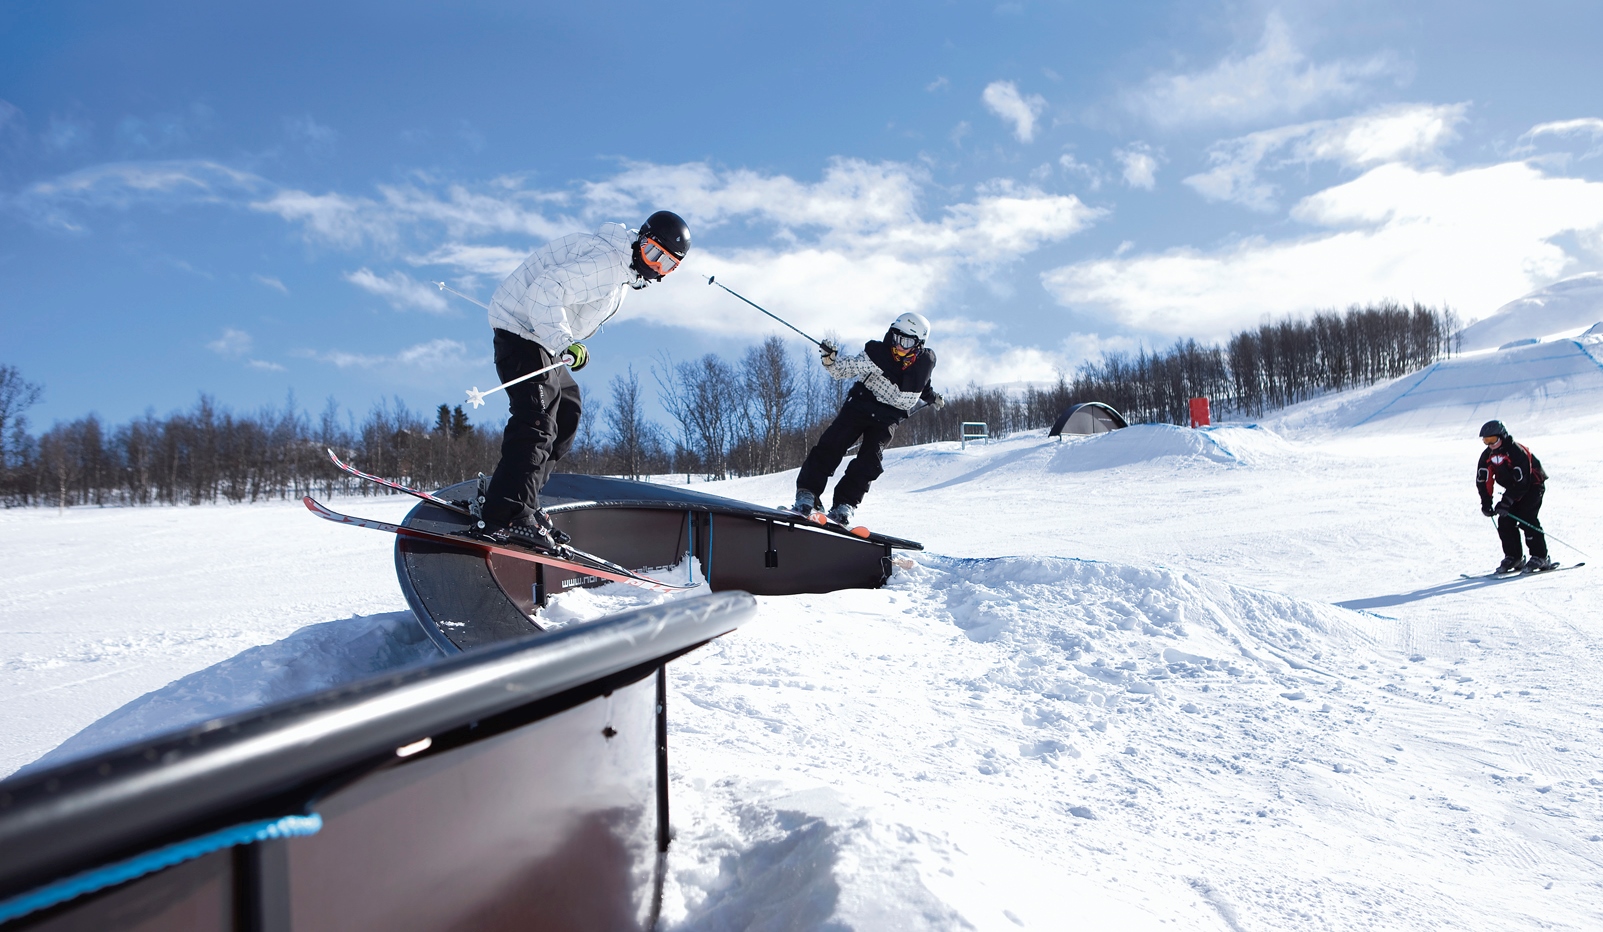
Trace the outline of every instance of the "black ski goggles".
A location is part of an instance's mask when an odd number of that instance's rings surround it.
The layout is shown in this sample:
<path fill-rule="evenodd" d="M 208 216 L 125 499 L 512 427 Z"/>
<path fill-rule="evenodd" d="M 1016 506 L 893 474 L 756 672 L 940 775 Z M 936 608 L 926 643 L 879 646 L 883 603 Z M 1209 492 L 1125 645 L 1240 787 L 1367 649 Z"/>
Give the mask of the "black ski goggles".
<path fill-rule="evenodd" d="M 660 276 L 666 276 L 678 266 L 680 260 L 649 237 L 641 237 L 639 245 L 643 262 Z"/>
<path fill-rule="evenodd" d="M 919 346 L 921 341 L 915 336 L 895 330 L 890 331 L 890 339 L 894 345 L 908 350 L 915 349 Z"/>

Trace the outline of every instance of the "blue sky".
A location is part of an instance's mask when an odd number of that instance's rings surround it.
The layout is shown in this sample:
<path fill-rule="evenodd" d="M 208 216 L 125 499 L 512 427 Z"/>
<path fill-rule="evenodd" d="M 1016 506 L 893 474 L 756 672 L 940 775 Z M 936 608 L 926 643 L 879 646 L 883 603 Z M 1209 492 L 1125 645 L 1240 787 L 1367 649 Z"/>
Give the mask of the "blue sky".
<path fill-rule="evenodd" d="M 0 14 L 0 358 L 46 388 L 34 425 L 95 411 L 110 420 L 186 407 L 203 391 L 238 411 L 281 402 L 289 390 L 314 411 L 330 396 L 359 412 L 392 395 L 425 410 L 495 381 L 483 311 L 428 286 L 439 278 L 483 300 L 528 250 L 557 235 L 672 208 L 691 221 L 696 247 L 682 272 L 636 296 L 592 343 L 593 364 L 579 377 L 595 405 L 626 365 L 644 373 L 659 354 L 736 353 L 776 328 L 696 275 L 709 273 L 811 332 L 870 338 L 905 309 L 933 319 L 942 386 L 1046 378 L 1104 350 L 1220 336 L 1268 317 L 1385 298 L 1451 304 L 1467 321 L 1565 275 L 1603 268 L 1603 112 L 1596 45 L 1603 13 L 1593 4 L 1359 3 L 963 4 L 7 3 Z"/>

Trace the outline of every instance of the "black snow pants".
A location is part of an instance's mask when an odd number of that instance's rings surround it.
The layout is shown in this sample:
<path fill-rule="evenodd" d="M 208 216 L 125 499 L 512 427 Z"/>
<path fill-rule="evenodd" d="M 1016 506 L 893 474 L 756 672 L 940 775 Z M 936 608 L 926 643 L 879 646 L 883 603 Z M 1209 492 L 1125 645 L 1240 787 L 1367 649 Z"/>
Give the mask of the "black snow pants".
<path fill-rule="evenodd" d="M 505 428 L 500 459 L 492 476 L 483 509 L 484 520 L 490 529 L 532 523 L 533 511 L 539 507 L 539 493 L 557 462 L 571 449 L 580 420 L 581 402 L 579 389 L 566 366 L 506 389 L 511 414 Z M 494 358 L 498 375 L 503 382 L 548 366 L 555 361 L 542 346 L 506 330 L 494 329 Z"/>
<path fill-rule="evenodd" d="M 1498 516 L 1497 530 L 1506 557 L 1517 560 L 1522 556 L 1521 541 L 1522 532 L 1532 556 L 1546 559 L 1548 553 L 1545 536 L 1542 532 L 1538 514 L 1542 504 L 1543 490 L 1538 487 L 1513 503 L 1508 514 Z M 1534 528 L 1521 524 L 1508 515 L 1522 519 Z"/>
<path fill-rule="evenodd" d="M 884 423 L 853 402 L 848 401 L 809 453 L 798 475 L 797 486 L 811 491 L 821 501 L 825 486 L 851 445 L 861 438 L 861 447 L 834 489 L 833 504 L 860 505 L 872 482 L 883 473 L 883 451 L 892 438 L 896 425 Z"/>

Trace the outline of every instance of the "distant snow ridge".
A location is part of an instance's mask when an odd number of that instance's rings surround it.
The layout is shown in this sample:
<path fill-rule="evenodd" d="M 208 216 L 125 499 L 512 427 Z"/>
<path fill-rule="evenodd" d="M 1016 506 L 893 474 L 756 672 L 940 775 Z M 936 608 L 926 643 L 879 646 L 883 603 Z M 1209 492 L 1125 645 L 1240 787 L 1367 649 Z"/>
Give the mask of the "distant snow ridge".
<path fill-rule="evenodd" d="M 1546 337 L 1572 331 L 1603 321 L 1603 273 L 1590 272 L 1561 280 L 1506 304 L 1492 314 L 1460 331 L 1461 350 L 1471 351 L 1498 347 L 1517 340 Z"/>
<path fill-rule="evenodd" d="M 1291 447 L 1272 431 L 1252 425 L 1194 429 L 1167 424 L 1140 424 L 1107 433 L 1067 438 L 1046 466 L 1048 472 L 1080 472 L 1115 468 L 1170 458 L 1199 465 L 1250 466 L 1271 459 L 1283 458 L 1292 454 Z"/>
<path fill-rule="evenodd" d="M 1553 428 L 1566 419 L 1592 416 L 1603 410 L 1603 339 L 1591 335 L 1573 339 L 1561 339 L 1448 359 L 1411 374 L 1369 388 L 1341 393 L 1293 406 L 1265 421 L 1276 429 L 1290 433 L 1353 430 L 1364 432 L 1412 432 L 1473 437 L 1477 427 L 1487 419 L 1500 418 L 1520 435 L 1517 426 L 1544 422 Z"/>

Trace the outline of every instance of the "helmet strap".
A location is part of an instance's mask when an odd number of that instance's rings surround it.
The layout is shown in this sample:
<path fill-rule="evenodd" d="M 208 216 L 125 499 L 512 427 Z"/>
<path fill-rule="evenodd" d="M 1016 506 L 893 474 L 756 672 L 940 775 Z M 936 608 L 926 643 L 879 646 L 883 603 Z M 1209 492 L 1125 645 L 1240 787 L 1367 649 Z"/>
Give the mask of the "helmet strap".
<path fill-rule="evenodd" d="M 644 280 L 650 282 L 662 281 L 662 276 L 656 270 L 651 268 L 645 261 L 641 253 L 641 241 L 638 237 L 631 248 L 631 268 Z"/>

